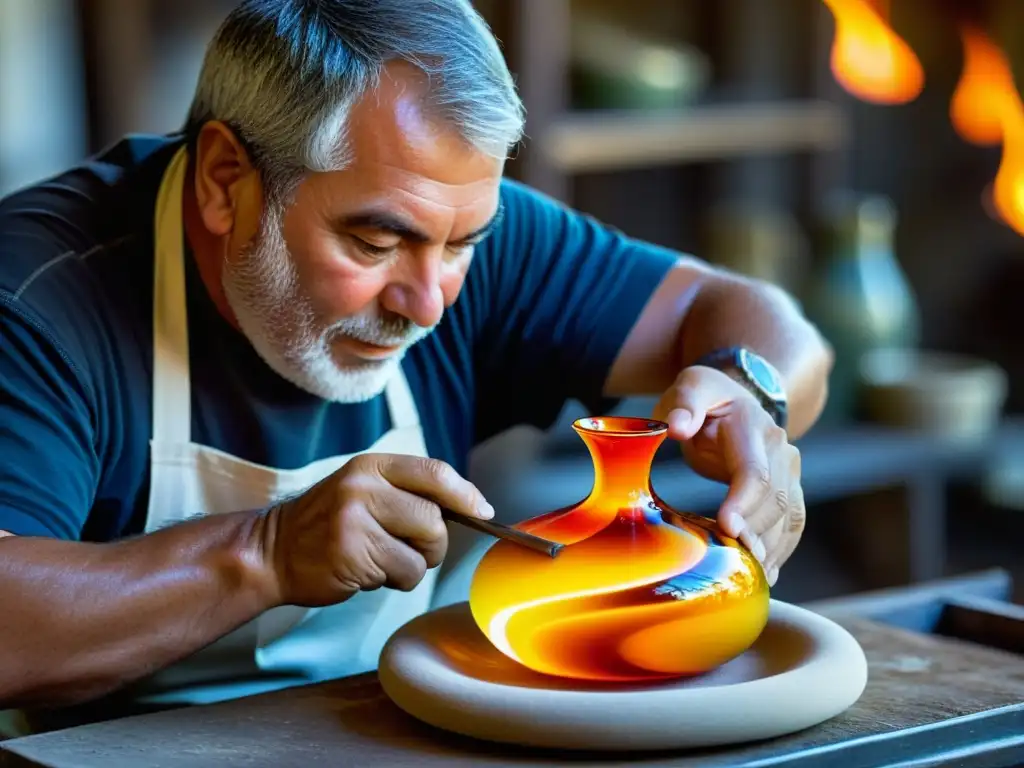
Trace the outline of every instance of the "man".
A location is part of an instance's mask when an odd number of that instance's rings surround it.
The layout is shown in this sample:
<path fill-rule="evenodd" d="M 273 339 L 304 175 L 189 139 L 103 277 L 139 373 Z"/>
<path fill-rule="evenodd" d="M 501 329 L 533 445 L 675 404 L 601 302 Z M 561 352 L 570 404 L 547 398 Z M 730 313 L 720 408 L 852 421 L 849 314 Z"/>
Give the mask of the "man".
<path fill-rule="evenodd" d="M 656 411 L 695 469 L 730 486 L 719 520 L 761 559 L 771 582 L 796 546 L 805 521 L 797 450 L 788 442 L 811 426 L 823 405 L 831 355 L 819 336 L 782 292 L 616 233 L 502 177 L 504 160 L 521 137 L 522 109 L 495 41 L 466 0 L 250 0 L 234 10 L 211 43 L 184 135 L 128 139 L 58 177 L 9 197 L 0 206 L 0 531 L 0 707 L 62 706 L 132 689 L 154 701 L 204 701 L 375 668 L 382 643 L 402 623 L 427 609 L 448 541 L 440 510 L 487 518 L 494 511 L 463 475 L 473 445 L 515 424 L 548 425 L 570 397 L 600 411 L 615 397 L 662 393 Z"/>

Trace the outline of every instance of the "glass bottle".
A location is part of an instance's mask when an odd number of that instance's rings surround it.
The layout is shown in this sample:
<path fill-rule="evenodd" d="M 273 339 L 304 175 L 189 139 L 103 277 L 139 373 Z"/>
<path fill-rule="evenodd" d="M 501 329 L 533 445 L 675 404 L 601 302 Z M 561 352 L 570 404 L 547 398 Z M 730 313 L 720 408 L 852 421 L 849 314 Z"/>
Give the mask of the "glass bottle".
<path fill-rule="evenodd" d="M 808 292 L 807 314 L 834 348 L 836 359 L 830 379 L 829 400 L 821 420 L 825 425 L 846 422 L 857 416 L 860 378 L 859 368 L 863 355 L 874 350 L 911 350 L 920 342 L 920 323 L 916 298 L 898 260 L 895 248 L 896 210 L 887 197 L 874 195 L 862 197 L 845 196 L 837 202 L 827 222 L 827 239 L 822 261 Z"/>

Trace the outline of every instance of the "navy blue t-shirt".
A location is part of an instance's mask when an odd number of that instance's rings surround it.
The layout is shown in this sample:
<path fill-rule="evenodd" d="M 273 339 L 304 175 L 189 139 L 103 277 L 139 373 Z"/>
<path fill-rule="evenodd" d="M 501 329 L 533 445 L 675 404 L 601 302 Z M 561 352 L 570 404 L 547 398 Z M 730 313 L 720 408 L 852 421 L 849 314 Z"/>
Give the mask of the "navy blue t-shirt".
<path fill-rule="evenodd" d="M 131 137 L 60 175 L 0 200 L 0 530 L 72 540 L 108 541 L 143 531 L 148 497 L 153 353 L 153 211 L 164 168 L 181 143 L 178 137 Z M 597 412 L 607 406 L 600 391 L 614 358 L 646 302 L 678 256 L 664 249 L 632 240 L 521 185 L 505 180 L 500 190 L 505 214 L 497 229 L 477 250 L 462 291 L 433 334 L 410 349 L 402 363 L 421 417 L 428 452 L 465 474 L 469 450 L 481 441 L 519 423 L 547 427 L 570 398 Z M 280 468 L 295 468 L 327 456 L 363 451 L 391 426 L 383 396 L 358 404 L 327 403 L 295 387 L 269 368 L 240 333 L 219 314 L 188 257 L 186 282 L 192 382 L 192 440 L 251 461 Z"/>

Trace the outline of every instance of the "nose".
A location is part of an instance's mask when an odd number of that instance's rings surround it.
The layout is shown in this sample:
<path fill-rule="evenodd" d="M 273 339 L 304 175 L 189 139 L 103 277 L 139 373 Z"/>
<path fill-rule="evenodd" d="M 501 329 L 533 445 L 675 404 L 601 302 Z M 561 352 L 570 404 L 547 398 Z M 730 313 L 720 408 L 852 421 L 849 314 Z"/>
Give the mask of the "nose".
<path fill-rule="evenodd" d="M 444 311 L 444 297 L 441 285 L 441 258 L 431 257 L 412 257 L 404 259 L 405 263 L 400 266 L 392 280 L 385 288 L 381 295 L 381 304 L 387 310 L 405 317 L 420 327 L 431 327 L 439 322 Z"/>

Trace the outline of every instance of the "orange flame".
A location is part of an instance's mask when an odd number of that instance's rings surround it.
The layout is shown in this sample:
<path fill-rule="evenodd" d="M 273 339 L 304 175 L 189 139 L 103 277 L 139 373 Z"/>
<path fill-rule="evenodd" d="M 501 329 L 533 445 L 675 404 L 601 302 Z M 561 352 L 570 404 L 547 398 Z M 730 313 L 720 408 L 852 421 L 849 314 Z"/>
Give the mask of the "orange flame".
<path fill-rule="evenodd" d="M 835 34 L 830 57 L 831 69 L 836 79 L 845 90 L 864 101 L 880 104 L 904 104 L 916 98 L 924 87 L 924 72 L 921 63 L 907 43 L 894 32 L 888 22 L 887 13 L 865 0 L 823 0 L 835 18 Z"/>
<path fill-rule="evenodd" d="M 993 198 L 995 207 L 1002 220 L 1019 234 L 1024 235 L 1024 109 L 1017 98 L 1015 107 L 1008 116 L 1004 124 L 1005 137 L 1002 160 L 994 183 Z"/>
<path fill-rule="evenodd" d="M 972 144 L 987 146 L 998 144 L 1003 138 L 1003 111 L 1016 92 L 1009 64 L 1003 52 L 989 40 L 984 32 L 970 25 L 965 25 L 961 29 L 964 51 L 963 69 L 950 104 L 950 118 L 953 126 L 960 136 Z"/>
<path fill-rule="evenodd" d="M 580 504 L 519 523 L 518 528 L 566 545 L 555 560 L 506 541 L 498 541 L 483 558 L 471 582 L 470 607 L 476 623 L 496 648 L 513 660 L 539 673 L 594 681 L 632 681 L 661 679 L 700 673 L 719 666 L 747 649 L 757 638 L 768 620 L 769 590 L 762 570 L 752 555 L 710 521 L 670 510 L 653 492 L 648 479 L 652 458 L 667 434 L 666 424 L 636 418 L 610 417 L 579 420 L 574 426 L 590 450 L 596 472 L 593 492 Z"/>
<path fill-rule="evenodd" d="M 981 29 L 965 24 L 961 29 L 964 51 L 964 67 L 950 104 L 950 120 L 960 136 L 970 143 L 983 146 L 1003 144 L 1003 153 L 992 191 L 994 208 L 999 217 L 1020 234 L 1024 234 L 1024 105 L 1016 88 L 1011 68 L 1005 54 Z"/>

